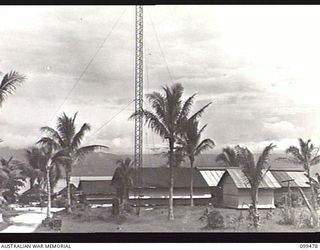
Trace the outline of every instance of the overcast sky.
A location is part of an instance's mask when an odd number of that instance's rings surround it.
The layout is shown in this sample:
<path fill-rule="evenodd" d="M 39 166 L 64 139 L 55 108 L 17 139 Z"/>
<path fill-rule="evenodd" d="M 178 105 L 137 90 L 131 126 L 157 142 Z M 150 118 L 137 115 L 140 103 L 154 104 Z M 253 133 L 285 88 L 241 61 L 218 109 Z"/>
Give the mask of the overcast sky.
<path fill-rule="evenodd" d="M 202 124 L 209 123 L 204 136 L 212 138 L 218 146 L 211 152 L 217 152 L 226 145 L 243 144 L 256 151 L 272 142 L 278 145 L 278 150 L 283 150 L 291 144 L 296 144 L 296 137 L 310 138 L 318 144 L 320 133 L 320 104 L 319 100 L 320 64 L 319 6 L 148 6 L 144 8 L 145 40 L 145 93 L 160 89 L 164 84 L 181 83 L 185 86 L 185 98 L 197 92 L 195 110 L 208 102 L 214 102 L 203 116 Z M 65 111 L 69 116 L 78 111 L 78 123 L 87 122 L 93 126 L 84 143 L 100 143 L 110 146 L 112 153 L 133 152 L 133 121 L 127 121 L 134 108 L 133 102 L 123 111 L 118 113 L 134 99 L 134 6 L 128 6 L 55 6 L 28 7 L 0 6 L 0 71 L 4 73 L 14 69 L 26 75 L 28 79 L 4 104 L 1 110 L 0 129 L 4 147 L 23 148 L 31 145 L 39 138 L 39 127 L 46 125 L 55 126 L 53 118 Z M 161 146 L 161 140 L 149 130 L 145 130 L 145 153 L 151 153 L 153 148 Z M 75 88 L 61 109 L 57 110 L 109 33 L 119 16 L 119 21 Z M 97 129 L 117 114 L 120 113 L 97 133 Z"/>

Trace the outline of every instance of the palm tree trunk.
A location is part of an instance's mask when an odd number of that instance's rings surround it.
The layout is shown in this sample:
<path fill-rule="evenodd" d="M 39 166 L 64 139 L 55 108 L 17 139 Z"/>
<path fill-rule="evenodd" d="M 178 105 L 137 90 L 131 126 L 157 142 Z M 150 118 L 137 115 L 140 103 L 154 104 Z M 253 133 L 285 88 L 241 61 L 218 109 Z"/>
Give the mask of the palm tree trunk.
<path fill-rule="evenodd" d="M 252 197 L 253 213 L 253 224 L 255 229 L 258 229 L 259 225 L 259 218 L 257 204 L 258 206 L 258 187 L 254 187 L 256 188 L 253 188 L 252 193 L 253 191 Z"/>
<path fill-rule="evenodd" d="M 168 219 L 170 220 L 174 220 L 173 207 L 173 193 L 174 181 L 173 164 L 173 155 L 174 141 L 171 139 L 169 139 L 169 159 L 170 177 L 170 181 L 169 198 L 169 204 Z"/>
<path fill-rule="evenodd" d="M 51 192 L 50 177 L 50 171 L 48 166 L 46 170 L 47 180 L 47 200 L 48 198 L 47 207 L 47 218 L 51 218 Z"/>
<path fill-rule="evenodd" d="M 190 206 L 193 207 L 194 207 L 193 191 L 193 187 L 194 179 L 193 174 L 194 160 L 191 156 L 190 158 Z"/>
<path fill-rule="evenodd" d="M 316 207 L 316 203 L 314 191 L 312 177 L 311 179 L 310 172 L 310 166 L 308 162 L 307 163 L 307 173 L 310 185 L 311 193 L 311 201 L 312 207 L 315 211 Z"/>
<path fill-rule="evenodd" d="M 70 172 L 68 171 L 66 171 L 66 176 L 67 192 L 67 213 L 70 213 L 72 211 L 71 206 L 71 195 L 70 180 Z"/>

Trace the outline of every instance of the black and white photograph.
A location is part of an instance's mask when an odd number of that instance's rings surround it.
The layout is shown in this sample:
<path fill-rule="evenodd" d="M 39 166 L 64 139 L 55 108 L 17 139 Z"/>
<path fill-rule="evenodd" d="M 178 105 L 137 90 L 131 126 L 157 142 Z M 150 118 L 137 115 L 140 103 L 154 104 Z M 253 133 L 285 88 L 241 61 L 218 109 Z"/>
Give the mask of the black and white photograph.
<path fill-rule="evenodd" d="M 227 5 L 33 5 L 1 5 L 0 11 L 0 235 L 34 233 L 56 234 L 65 233 L 200 233 L 314 233 L 320 230 L 320 41 L 320 6 Z"/>

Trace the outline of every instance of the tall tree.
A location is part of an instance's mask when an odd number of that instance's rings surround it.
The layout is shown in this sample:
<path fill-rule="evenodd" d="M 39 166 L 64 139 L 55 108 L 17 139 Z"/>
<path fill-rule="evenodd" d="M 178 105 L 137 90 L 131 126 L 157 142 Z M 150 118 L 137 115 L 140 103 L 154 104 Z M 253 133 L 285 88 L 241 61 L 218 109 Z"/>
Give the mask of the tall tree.
<path fill-rule="evenodd" d="M 240 166 L 245 176 L 251 187 L 251 194 L 253 213 L 253 226 L 257 229 L 259 225 L 259 218 L 257 206 L 258 202 L 258 192 L 259 186 L 265 175 L 269 171 L 270 165 L 269 160 L 271 152 L 276 146 L 271 144 L 264 149 L 262 153 L 259 157 L 257 162 L 255 162 L 254 156 L 249 149 L 243 147 L 237 146 L 235 148 L 239 162 L 239 166 Z"/>
<path fill-rule="evenodd" d="M 191 110 L 195 94 L 191 96 L 184 102 L 182 101 L 182 97 L 184 89 L 182 85 L 178 83 L 171 86 L 172 87 L 167 86 L 163 87 L 163 93 L 155 92 L 146 95 L 146 96 L 152 107 L 152 111 L 144 110 L 140 113 L 135 113 L 129 118 L 133 118 L 137 115 L 143 115 L 146 124 L 164 140 L 168 142 L 169 146 L 168 158 L 169 162 L 170 174 L 169 203 L 169 209 L 168 216 L 169 220 L 174 220 L 173 207 L 173 196 L 174 176 L 173 171 L 174 165 L 174 152 L 178 136 L 182 131 L 182 124 L 187 118 Z M 210 102 L 190 117 L 190 119 L 196 119 L 201 116 L 204 111 L 210 104 Z"/>
<path fill-rule="evenodd" d="M 194 166 L 195 158 L 199 155 L 208 150 L 213 148 L 215 145 L 214 141 L 208 138 L 201 141 L 201 137 L 203 132 L 207 126 L 207 124 L 199 129 L 199 121 L 191 119 L 187 121 L 183 126 L 183 132 L 181 138 L 178 142 L 182 147 L 185 156 L 189 157 L 190 165 L 190 206 L 194 206 L 193 191 L 193 185 L 194 179 L 193 175 L 194 171 Z"/>
<path fill-rule="evenodd" d="M 216 158 L 216 162 L 220 162 L 224 164 L 227 167 L 239 167 L 239 162 L 237 158 L 237 153 L 235 149 L 230 147 L 225 147 L 227 148 L 223 148 L 222 153 L 218 154 Z"/>
<path fill-rule="evenodd" d="M 116 188 L 117 192 L 117 196 L 119 199 L 120 203 L 122 203 L 128 200 L 129 196 L 129 190 L 132 185 L 132 175 L 131 175 L 133 168 L 134 162 L 130 158 L 126 158 L 126 159 L 117 160 L 116 164 L 118 165 L 118 166 L 115 171 L 112 180 L 112 185 Z"/>
<path fill-rule="evenodd" d="M 74 166 L 88 154 L 100 149 L 108 149 L 108 147 L 103 145 L 90 145 L 81 147 L 81 144 L 86 132 L 90 131 L 91 127 L 88 123 L 84 123 L 78 131 L 76 131 L 76 126 L 75 121 L 77 116 L 76 112 L 73 117 L 68 117 L 64 112 L 62 116 L 58 117 L 56 129 L 46 126 L 41 128 L 42 132 L 47 134 L 47 136 L 40 139 L 37 143 L 44 145 L 52 145 L 54 150 L 60 149 L 64 149 L 69 154 L 71 161 L 64 165 L 66 175 L 67 191 L 67 212 L 71 212 L 71 195 L 70 178 L 71 172 Z"/>
<path fill-rule="evenodd" d="M 313 186 L 314 182 L 312 177 L 311 176 L 310 171 L 311 167 L 319 163 L 320 161 L 320 155 L 318 155 L 318 149 L 312 143 L 310 139 L 306 141 L 302 140 L 304 139 L 298 138 L 299 144 L 299 148 L 295 146 L 291 146 L 286 150 L 286 154 L 289 156 L 287 159 L 292 162 L 298 164 L 304 165 L 304 169 L 309 180 L 309 182 L 311 189 L 311 201 L 313 209 L 316 209 L 317 204 Z"/>
<path fill-rule="evenodd" d="M 41 186 L 45 185 L 46 171 L 47 171 L 46 166 L 46 157 L 44 157 L 45 151 L 44 153 L 44 148 L 38 147 L 33 147 L 30 149 L 26 150 L 25 156 L 26 156 L 28 163 L 30 167 L 26 169 L 27 175 L 30 179 L 30 188 L 32 188 L 33 187 L 35 183 L 37 183 Z M 51 189 L 52 191 L 57 182 L 61 177 L 62 175 L 61 170 L 59 165 L 55 165 L 50 168 L 50 183 Z"/>
<path fill-rule="evenodd" d="M 30 183 L 31 189 L 37 181 L 38 187 L 46 189 L 47 193 L 47 217 L 51 217 L 51 199 L 54 187 L 57 182 L 57 180 L 61 177 L 60 166 L 68 163 L 70 160 L 68 153 L 63 149 L 59 150 L 55 150 L 53 146 L 48 143 L 41 147 L 34 147 L 26 151 L 26 156 L 29 163 L 29 167 L 25 169 L 25 172 L 30 179 Z"/>

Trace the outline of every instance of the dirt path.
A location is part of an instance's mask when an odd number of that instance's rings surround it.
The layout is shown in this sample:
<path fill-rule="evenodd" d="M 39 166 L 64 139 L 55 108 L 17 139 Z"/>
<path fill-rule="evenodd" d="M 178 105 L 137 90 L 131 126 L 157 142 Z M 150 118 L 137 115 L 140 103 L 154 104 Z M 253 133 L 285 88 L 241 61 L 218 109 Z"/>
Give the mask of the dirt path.
<path fill-rule="evenodd" d="M 27 208 L 29 209 L 24 209 L 26 212 L 22 214 L 14 217 L 10 220 L 13 222 L 13 225 L 8 226 L 8 227 L 1 231 L 1 233 L 29 233 L 34 232 L 37 227 L 41 224 L 42 220 L 46 218 L 46 209 L 41 210 L 40 208 Z M 53 212 L 61 210 L 62 209 L 55 209 Z M 17 209 L 21 211 L 23 209 Z"/>

